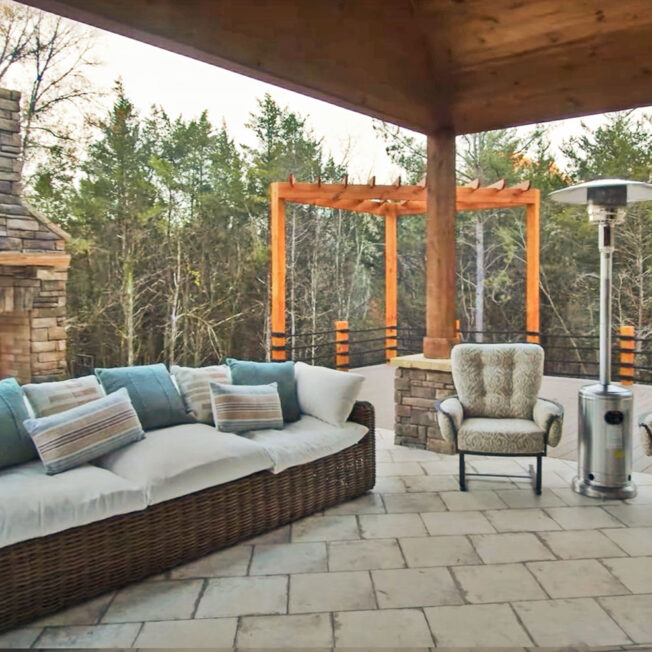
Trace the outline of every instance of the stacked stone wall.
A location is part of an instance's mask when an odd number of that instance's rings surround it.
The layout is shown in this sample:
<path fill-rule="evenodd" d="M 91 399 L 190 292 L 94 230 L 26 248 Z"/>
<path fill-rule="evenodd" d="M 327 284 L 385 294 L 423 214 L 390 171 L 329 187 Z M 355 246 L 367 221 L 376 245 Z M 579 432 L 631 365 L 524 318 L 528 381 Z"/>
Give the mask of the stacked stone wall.
<path fill-rule="evenodd" d="M 435 409 L 435 402 L 455 393 L 452 374 L 448 372 L 398 366 L 396 371 L 395 384 L 395 444 L 445 453 L 455 453 L 455 448 L 453 444 L 443 439 L 437 421 Z"/>

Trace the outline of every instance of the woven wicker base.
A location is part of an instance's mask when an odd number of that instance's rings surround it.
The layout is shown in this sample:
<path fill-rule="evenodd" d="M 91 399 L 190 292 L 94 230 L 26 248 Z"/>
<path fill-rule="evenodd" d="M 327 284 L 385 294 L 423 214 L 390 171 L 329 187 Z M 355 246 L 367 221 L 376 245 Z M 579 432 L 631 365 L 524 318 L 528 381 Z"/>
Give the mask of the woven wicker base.
<path fill-rule="evenodd" d="M 369 427 L 369 433 L 354 446 L 322 459 L 275 474 L 265 471 L 222 485 L 152 506 L 142 511 L 115 517 L 47 536 L 18 543 L 0 550 L 0 631 L 9 629 L 174 567 L 362 494 L 375 485 L 374 411 L 371 403 L 357 402 L 349 419 Z"/>

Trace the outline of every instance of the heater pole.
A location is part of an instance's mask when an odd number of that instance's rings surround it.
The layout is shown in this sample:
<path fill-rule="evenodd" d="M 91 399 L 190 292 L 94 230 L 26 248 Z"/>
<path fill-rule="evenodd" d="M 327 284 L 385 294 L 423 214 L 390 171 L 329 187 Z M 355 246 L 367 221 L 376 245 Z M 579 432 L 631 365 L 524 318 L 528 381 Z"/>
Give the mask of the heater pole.
<path fill-rule="evenodd" d="M 611 294 L 612 276 L 613 234 L 611 224 L 600 223 L 599 229 L 600 275 L 601 284 L 600 289 L 600 384 L 606 387 L 610 384 L 611 376 L 611 323 L 612 319 Z"/>

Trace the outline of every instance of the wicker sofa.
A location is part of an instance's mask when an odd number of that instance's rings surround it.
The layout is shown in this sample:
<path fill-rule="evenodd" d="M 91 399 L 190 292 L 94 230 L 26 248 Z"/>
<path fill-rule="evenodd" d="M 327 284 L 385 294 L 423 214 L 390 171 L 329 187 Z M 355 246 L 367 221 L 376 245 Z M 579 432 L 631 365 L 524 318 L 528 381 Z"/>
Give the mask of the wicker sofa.
<path fill-rule="evenodd" d="M 367 431 L 357 443 L 309 462 L 275 472 L 271 462 L 269 470 L 264 470 L 125 513 L 13 543 L 0 548 L 0 631 L 9 629 L 64 608 L 143 579 L 363 494 L 375 485 L 374 409 L 368 402 L 356 402 L 348 421 L 366 426 Z M 4 515 L 0 503 L 0 519 Z"/>

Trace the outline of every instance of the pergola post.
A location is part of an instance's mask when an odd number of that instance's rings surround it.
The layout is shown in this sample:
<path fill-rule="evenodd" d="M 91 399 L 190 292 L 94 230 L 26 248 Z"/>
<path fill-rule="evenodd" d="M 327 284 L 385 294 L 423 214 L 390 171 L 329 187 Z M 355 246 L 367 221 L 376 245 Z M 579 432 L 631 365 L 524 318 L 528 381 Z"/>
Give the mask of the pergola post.
<path fill-rule="evenodd" d="M 427 141 L 426 202 L 426 336 L 423 341 L 423 353 L 426 358 L 449 358 L 451 349 L 457 341 L 455 334 L 456 256 L 455 230 L 456 198 L 455 155 L 455 134 L 453 129 L 445 128 L 428 135 Z"/>
<path fill-rule="evenodd" d="M 271 361 L 283 361 L 287 358 L 285 348 L 286 342 L 286 250 L 285 227 L 285 201 L 279 196 L 279 185 L 273 182 L 270 186 L 270 227 L 271 249 L 270 255 L 271 275 Z"/>
<path fill-rule="evenodd" d="M 389 204 L 384 217 L 385 241 L 385 317 L 386 333 L 385 351 L 387 359 L 397 357 L 397 322 L 398 316 L 397 309 L 397 214 L 393 205 Z"/>
<path fill-rule="evenodd" d="M 540 192 L 535 189 L 536 201 L 528 205 L 526 211 L 526 333 L 526 342 L 540 343 L 540 293 L 539 289 L 540 281 Z"/>

